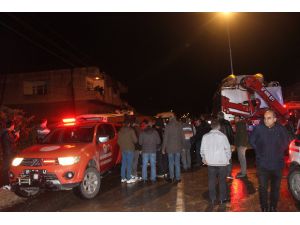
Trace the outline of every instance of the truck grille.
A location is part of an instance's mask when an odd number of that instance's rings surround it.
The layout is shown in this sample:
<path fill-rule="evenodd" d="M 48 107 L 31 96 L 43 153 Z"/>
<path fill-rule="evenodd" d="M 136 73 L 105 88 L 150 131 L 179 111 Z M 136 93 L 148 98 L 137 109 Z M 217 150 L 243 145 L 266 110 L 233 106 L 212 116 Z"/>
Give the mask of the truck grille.
<path fill-rule="evenodd" d="M 51 173 L 48 173 L 43 175 L 44 179 L 48 181 L 51 180 L 57 180 L 58 179 L 56 175 Z"/>
<path fill-rule="evenodd" d="M 24 158 L 21 163 L 20 165 L 22 166 L 26 166 L 37 167 L 42 166 L 42 162 L 41 159 L 37 158 Z"/>
<path fill-rule="evenodd" d="M 58 180 L 58 176 L 57 178 L 56 174 L 52 173 L 47 173 L 46 171 L 46 173 L 42 170 L 25 170 L 20 174 L 22 178 L 28 178 L 26 179 L 32 178 L 32 177 L 34 173 L 38 173 L 40 177 L 43 181 L 47 181 Z"/>

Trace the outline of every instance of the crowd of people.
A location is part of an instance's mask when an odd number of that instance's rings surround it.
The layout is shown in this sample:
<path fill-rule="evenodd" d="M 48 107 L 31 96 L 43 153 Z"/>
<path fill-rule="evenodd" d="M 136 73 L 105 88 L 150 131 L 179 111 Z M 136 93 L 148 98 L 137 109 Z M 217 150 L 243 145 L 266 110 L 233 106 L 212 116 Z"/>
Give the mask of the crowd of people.
<path fill-rule="evenodd" d="M 121 171 L 121 182 L 129 184 L 141 181 L 146 184 L 157 182 L 157 178 L 162 178 L 171 183 L 180 183 L 182 170 L 188 172 L 197 167 L 207 166 L 208 174 L 208 186 L 210 202 L 212 206 L 217 203 L 216 185 L 219 185 L 219 197 L 218 201 L 222 204 L 230 199 L 227 186 L 227 180 L 234 179 L 232 175 L 232 164 L 231 157 L 233 151 L 237 151 L 240 169 L 235 178 L 242 179 L 247 177 L 247 169 L 246 150 L 250 148 L 255 149 L 257 173 L 259 188 L 260 205 L 262 211 L 276 211 L 279 198 L 280 185 L 284 166 L 284 154 L 292 137 L 293 133 L 284 126 L 277 122 L 276 113 L 271 110 L 267 110 L 259 125 L 249 134 L 246 121 L 239 116 L 235 116 L 233 124 L 226 120 L 223 112 L 219 112 L 216 118 L 211 120 L 209 124 L 202 115 L 192 121 L 186 117 L 178 120 L 174 113 L 167 121 L 160 118 L 145 120 L 140 123 L 126 119 L 118 134 L 118 142 L 122 154 Z M 13 121 L 8 120 L 1 134 L 1 143 L 3 152 L 2 183 L 8 187 L 9 181 L 8 177 L 9 163 L 13 157 L 15 145 L 20 136 Z M 47 127 L 47 119 L 42 119 L 36 128 L 37 142 L 41 142 L 50 131 Z M 150 177 L 148 180 L 148 165 L 150 165 Z M 270 182 L 270 194 L 268 192 Z"/>
<path fill-rule="evenodd" d="M 203 116 L 192 122 L 186 118 L 178 120 L 175 115 L 170 118 L 168 123 L 164 126 L 164 122 L 159 119 L 151 121 L 143 121 L 141 125 L 127 121 L 119 132 L 118 139 L 118 143 L 122 152 L 121 178 L 121 182 L 129 184 L 139 181 L 146 183 L 151 182 L 155 184 L 157 177 L 163 177 L 169 182 L 176 183 L 181 182 L 181 170 L 189 172 L 192 167 L 206 165 L 208 169 L 208 186 L 210 202 L 212 206 L 217 203 L 216 185 L 219 184 L 219 203 L 222 204 L 229 200 L 229 195 L 227 185 L 227 180 L 234 179 L 232 175 L 232 162 L 231 160 L 232 152 L 236 150 L 240 164 L 240 169 L 235 178 L 240 179 L 247 178 L 247 169 L 246 150 L 250 148 L 254 148 L 256 155 L 256 163 L 259 185 L 260 206 L 262 211 L 276 211 L 279 197 L 280 184 L 282 176 L 282 171 L 284 167 L 284 156 L 291 138 L 286 128 L 278 123 L 275 112 L 271 110 L 267 110 L 259 125 L 249 134 L 246 121 L 239 116 L 235 116 L 234 121 L 234 126 L 224 118 L 224 112 L 219 112 L 216 118 L 212 120 L 209 125 Z M 142 162 L 142 177 L 138 176 L 137 169 L 140 154 Z M 148 175 L 147 166 L 150 161 L 150 180 L 148 180 Z M 270 194 L 268 194 L 268 187 L 270 180 Z"/>

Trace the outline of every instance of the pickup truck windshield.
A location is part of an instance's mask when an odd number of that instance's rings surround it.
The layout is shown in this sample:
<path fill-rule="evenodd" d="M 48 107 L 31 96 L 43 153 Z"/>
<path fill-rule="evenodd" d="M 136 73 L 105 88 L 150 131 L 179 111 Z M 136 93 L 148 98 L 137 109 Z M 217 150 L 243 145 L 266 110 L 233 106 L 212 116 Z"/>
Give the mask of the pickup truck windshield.
<path fill-rule="evenodd" d="M 76 126 L 74 127 L 66 127 L 58 128 L 52 131 L 46 138 L 43 142 L 43 144 L 49 144 L 68 143 L 88 143 L 92 142 L 93 138 L 94 130 L 94 126 L 88 126 L 90 127 L 82 126 Z"/>

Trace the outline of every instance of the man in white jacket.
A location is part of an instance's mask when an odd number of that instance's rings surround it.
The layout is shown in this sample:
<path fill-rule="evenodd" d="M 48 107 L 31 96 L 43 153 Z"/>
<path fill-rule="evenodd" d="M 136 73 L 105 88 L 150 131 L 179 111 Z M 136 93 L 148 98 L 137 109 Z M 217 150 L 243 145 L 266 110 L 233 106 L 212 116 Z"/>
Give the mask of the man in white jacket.
<path fill-rule="evenodd" d="M 204 135 L 202 140 L 201 147 L 201 155 L 204 164 L 208 165 L 208 177 L 209 195 L 212 205 L 215 204 L 216 198 L 216 186 L 217 176 L 219 179 L 219 196 L 220 204 L 223 204 L 227 197 L 227 192 L 226 179 L 227 171 L 226 166 L 228 165 L 231 158 L 231 150 L 229 142 L 227 138 L 220 130 L 220 124 L 218 120 L 213 120 L 211 124 L 212 130 L 208 133 Z"/>

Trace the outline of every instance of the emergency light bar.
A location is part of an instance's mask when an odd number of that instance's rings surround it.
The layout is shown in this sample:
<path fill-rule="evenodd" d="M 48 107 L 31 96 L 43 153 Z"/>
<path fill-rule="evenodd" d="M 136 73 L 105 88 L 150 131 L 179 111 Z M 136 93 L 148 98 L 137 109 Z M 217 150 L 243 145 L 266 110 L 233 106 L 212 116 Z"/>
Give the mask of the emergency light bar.
<path fill-rule="evenodd" d="M 63 123 L 75 123 L 76 121 L 76 119 L 74 118 L 64 118 L 63 121 Z"/>

